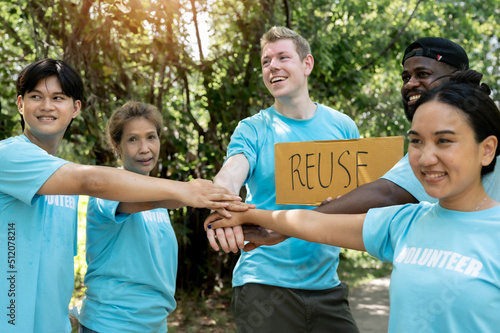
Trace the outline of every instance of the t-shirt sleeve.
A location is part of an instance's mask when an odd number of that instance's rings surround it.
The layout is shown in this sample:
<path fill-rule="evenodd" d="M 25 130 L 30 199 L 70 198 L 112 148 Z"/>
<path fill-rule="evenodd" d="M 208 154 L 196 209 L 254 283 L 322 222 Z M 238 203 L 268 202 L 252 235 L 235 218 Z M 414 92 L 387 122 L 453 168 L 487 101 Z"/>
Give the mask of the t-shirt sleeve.
<path fill-rule="evenodd" d="M 419 202 L 423 201 L 432 202 L 437 202 L 437 199 L 433 198 L 426 193 L 424 187 L 416 177 L 411 168 L 408 158 L 408 154 L 406 154 L 395 166 L 384 175 L 380 178 L 388 180 L 403 188 L 404 189 L 416 198 Z"/>
<path fill-rule="evenodd" d="M 88 212 L 87 212 L 89 216 L 94 216 L 93 221 L 99 223 L 105 223 L 109 222 L 120 223 L 124 222 L 131 214 L 120 213 L 116 211 L 120 202 L 116 201 L 106 200 L 99 198 L 90 198 L 88 205 Z"/>
<path fill-rule="evenodd" d="M 413 204 L 401 205 L 370 209 L 367 214 L 363 226 L 363 239 L 366 250 L 369 254 L 383 261 L 392 262 L 394 255 L 394 250 L 398 241 L 407 230 L 413 218 L 415 208 L 419 205 Z"/>
<path fill-rule="evenodd" d="M 248 121 L 242 120 L 238 125 L 231 136 L 231 140 L 228 147 L 227 152 L 227 158 L 241 153 L 245 155 L 249 163 L 250 167 L 249 173 L 245 182 L 250 178 L 254 171 L 257 163 L 259 139 L 259 135 L 256 127 Z M 264 138 L 264 136 L 260 136 L 260 138 Z"/>
<path fill-rule="evenodd" d="M 69 162 L 49 154 L 35 145 L 30 143 L 10 143 L 2 146 L 0 150 L 0 191 L 9 195 L 31 206 L 38 196 L 37 193 L 42 185 L 63 165 Z"/>
<path fill-rule="evenodd" d="M 352 119 L 348 117 L 349 121 L 348 122 L 349 126 L 348 127 L 348 132 L 346 136 L 346 138 L 351 139 L 359 139 L 360 137 L 359 129 L 358 128 L 356 124 Z"/>

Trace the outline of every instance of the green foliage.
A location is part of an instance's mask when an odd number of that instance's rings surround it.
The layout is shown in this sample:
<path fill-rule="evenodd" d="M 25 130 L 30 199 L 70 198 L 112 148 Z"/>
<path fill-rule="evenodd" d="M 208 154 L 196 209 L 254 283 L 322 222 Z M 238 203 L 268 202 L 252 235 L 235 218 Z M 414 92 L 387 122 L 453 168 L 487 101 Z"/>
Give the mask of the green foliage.
<path fill-rule="evenodd" d="M 16 103 L 15 81 L 19 71 L 30 62 L 45 57 L 62 58 L 80 71 L 84 80 L 86 91 L 81 115 L 75 119 L 60 156 L 82 163 L 114 165 L 114 157 L 104 147 L 101 135 L 107 119 L 116 107 L 131 99 L 144 101 L 155 105 L 162 111 L 165 121 L 160 161 L 156 176 L 174 179 L 212 178 L 222 165 L 230 136 L 238 121 L 272 104 L 272 100 L 261 81 L 259 43 L 261 35 L 273 25 L 287 25 L 309 39 L 316 64 L 309 80 L 312 99 L 345 112 L 355 119 L 364 137 L 403 135 L 408 128 L 399 97 L 402 52 L 409 43 L 422 36 L 444 36 L 457 41 L 468 51 L 472 68 L 485 74 L 484 82 L 491 83 L 497 97 L 496 84 L 500 82 L 498 1 L 351 0 L 298 0 L 294 1 L 262 0 L 181 0 L 161 1 L 137 0 L 29 1 L 3 0 L 0 7 L 0 139 L 21 133 Z M 210 252 L 201 225 L 206 211 L 185 209 L 174 211 L 173 217 L 179 236 L 181 267 L 179 282 L 186 288 L 206 282 L 215 287 L 221 277 L 229 280 L 233 257 Z M 208 32 L 210 38 L 189 39 L 195 26 L 202 32 Z"/>
<path fill-rule="evenodd" d="M 372 279 L 386 276 L 390 274 L 392 270 L 392 264 L 390 263 L 382 262 L 367 253 L 348 249 L 341 249 L 340 256 L 340 261 L 338 269 L 338 273 L 340 280 L 348 284 L 352 288 L 356 287 Z"/>

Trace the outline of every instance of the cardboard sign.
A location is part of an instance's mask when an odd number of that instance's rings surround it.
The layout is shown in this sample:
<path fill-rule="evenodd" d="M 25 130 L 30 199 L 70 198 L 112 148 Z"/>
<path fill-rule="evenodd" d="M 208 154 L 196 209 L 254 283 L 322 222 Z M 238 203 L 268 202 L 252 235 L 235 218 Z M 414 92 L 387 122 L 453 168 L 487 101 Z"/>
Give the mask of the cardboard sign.
<path fill-rule="evenodd" d="M 318 205 L 327 198 L 345 194 L 357 187 L 375 180 L 381 177 L 397 163 L 404 156 L 404 137 L 383 137 L 379 138 L 372 138 L 348 140 L 320 141 L 280 143 L 275 144 L 276 204 L 289 204 Z"/>

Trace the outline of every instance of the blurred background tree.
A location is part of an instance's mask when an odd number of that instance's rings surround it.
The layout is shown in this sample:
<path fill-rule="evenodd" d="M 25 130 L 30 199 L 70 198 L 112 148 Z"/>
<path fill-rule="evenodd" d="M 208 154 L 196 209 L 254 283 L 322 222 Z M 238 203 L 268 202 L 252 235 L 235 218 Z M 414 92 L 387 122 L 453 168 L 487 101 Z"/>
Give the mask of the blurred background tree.
<path fill-rule="evenodd" d="M 273 101 L 261 81 L 259 42 L 261 35 L 273 25 L 285 25 L 297 31 L 309 40 L 315 60 L 315 67 L 309 80 L 312 99 L 346 113 L 356 121 L 363 137 L 404 135 L 408 127 L 400 100 L 401 55 L 406 46 L 419 37 L 430 36 L 447 37 L 461 44 L 469 54 L 471 67 L 485 74 L 484 81 L 490 83 L 498 100 L 496 85 L 500 82 L 498 1 L 402 0 L 136 0 L 40 0 L 36 1 L 2 0 L 0 8 L 0 140 L 21 133 L 15 101 L 15 83 L 17 73 L 30 62 L 47 57 L 64 59 L 81 72 L 86 90 L 82 113 L 73 123 L 61 152 L 62 157 L 81 163 L 116 165 L 112 154 L 106 150 L 100 137 L 108 117 L 116 107 L 131 99 L 155 104 L 163 113 L 165 124 L 160 161 L 154 176 L 183 180 L 201 177 L 211 179 L 221 167 L 232 131 L 239 121 L 270 105 Z M 192 286 L 219 287 L 228 282 L 237 256 L 210 251 L 201 225 L 208 212 L 185 208 L 171 212 L 180 244 L 179 287 L 187 291 Z"/>

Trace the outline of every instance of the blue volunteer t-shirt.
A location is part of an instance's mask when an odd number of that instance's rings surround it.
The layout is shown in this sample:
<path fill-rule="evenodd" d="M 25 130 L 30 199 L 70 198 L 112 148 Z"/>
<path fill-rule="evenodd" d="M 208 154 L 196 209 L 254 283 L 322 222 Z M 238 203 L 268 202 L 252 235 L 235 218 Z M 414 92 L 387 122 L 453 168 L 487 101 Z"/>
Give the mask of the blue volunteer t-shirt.
<path fill-rule="evenodd" d="M 66 333 L 71 331 L 68 308 L 74 285 L 74 257 L 76 250 L 78 196 L 41 196 L 36 194 L 40 188 L 55 171 L 68 162 L 53 156 L 29 141 L 25 136 L 21 135 L 0 142 L 0 249 L 1 256 L 0 265 L 0 332 L 19 333 L 33 332 Z"/>
<path fill-rule="evenodd" d="M 464 212 L 447 210 L 435 203 L 421 202 L 423 203 L 388 207 L 369 210 L 365 219 L 363 229 L 363 239 L 367 252 L 381 260 L 393 263 L 390 290 L 390 308 L 389 332 L 400 333 L 414 333 L 469 332 L 496 333 L 500 329 L 500 262 L 498 258 L 498 244 L 500 237 L 500 206 L 477 212 Z"/>
<path fill-rule="evenodd" d="M 385 174 L 382 178 L 390 181 L 401 187 L 414 196 L 418 201 L 437 202 L 438 200 L 428 195 L 423 186 L 414 174 L 409 163 L 408 154 L 407 154 L 390 170 Z M 496 201 L 500 201 L 500 160 L 497 156 L 496 167 L 492 172 L 484 176 L 482 180 L 485 189 L 489 196 Z"/>
<path fill-rule="evenodd" d="M 176 303 L 174 298 L 177 268 L 177 259 L 178 249 L 176 237 L 170 221 L 168 209 L 157 209 L 131 214 L 116 213 L 119 202 L 93 198 L 89 199 L 87 214 L 87 228 L 86 253 L 88 266 L 85 282 L 87 288 L 79 319 L 83 325 L 95 331 L 108 333 L 117 332 L 167 332 L 167 315 L 175 309 Z"/>
<path fill-rule="evenodd" d="M 359 132 L 354 122 L 346 115 L 317 103 L 317 111 L 312 118 L 305 120 L 297 120 L 283 116 L 272 107 L 261 111 L 254 116 L 245 119 L 240 122 L 232 135 L 227 154 L 229 157 L 236 154 L 243 153 L 250 163 L 250 170 L 246 181 L 247 195 L 246 202 L 256 204 L 257 208 L 271 210 L 294 209 L 294 208 L 311 209 L 315 207 L 298 205 L 276 205 L 274 146 L 276 143 L 324 140 L 353 139 L 359 138 Z M 340 282 L 337 275 L 339 248 L 326 245 L 308 242 L 294 238 L 290 238 L 280 244 L 272 246 L 262 246 L 250 252 L 242 252 L 234 270 L 233 286 L 241 286 L 247 283 L 258 283 L 283 287 L 314 290 L 323 290 L 337 286 Z"/>

